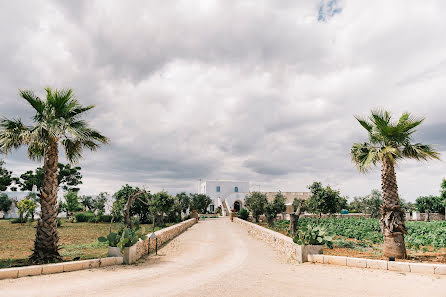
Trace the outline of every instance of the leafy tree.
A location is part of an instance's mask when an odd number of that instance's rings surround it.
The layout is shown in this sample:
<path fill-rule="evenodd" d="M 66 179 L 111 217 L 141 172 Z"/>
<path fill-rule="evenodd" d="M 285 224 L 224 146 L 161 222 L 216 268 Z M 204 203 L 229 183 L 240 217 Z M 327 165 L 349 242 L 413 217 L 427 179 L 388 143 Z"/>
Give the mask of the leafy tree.
<path fill-rule="evenodd" d="M 127 184 L 117 192 L 113 196 L 114 200 L 112 210 L 112 214 L 114 218 L 114 221 L 121 221 L 124 217 L 124 208 L 128 201 L 128 199 L 137 193 L 144 192 L 142 195 L 134 196 L 135 200 L 131 204 L 129 212 L 129 216 L 133 216 L 138 215 L 140 222 L 148 223 L 150 215 L 148 206 L 152 196 L 149 191 L 143 190 L 137 187 L 133 188 Z"/>
<path fill-rule="evenodd" d="M 290 228 L 290 233 L 294 236 L 296 235 L 297 227 L 300 216 L 300 215 L 308 209 L 306 200 L 298 198 L 295 198 L 293 201 L 292 205 L 293 205 L 294 214 L 290 214 L 290 225 L 289 230 Z"/>
<path fill-rule="evenodd" d="M 19 214 L 19 219 L 21 223 L 23 223 L 27 222 L 29 218 L 33 219 L 33 217 L 32 217 L 37 206 L 36 202 L 29 198 L 25 198 L 25 199 L 16 202 L 16 206 L 18 210 Z"/>
<path fill-rule="evenodd" d="M 79 198 L 77 192 L 71 191 L 68 192 L 64 194 L 64 202 L 62 202 L 61 208 L 66 212 L 68 217 L 70 217 L 74 212 L 82 210 L 81 204 L 79 202 Z"/>
<path fill-rule="evenodd" d="M 381 192 L 378 190 L 372 190 L 371 194 L 361 197 L 354 197 L 353 201 L 350 204 L 349 209 L 355 211 L 361 212 L 366 214 L 370 214 L 372 218 L 378 218 L 381 216 L 382 196 Z"/>
<path fill-rule="evenodd" d="M 323 213 L 326 214 L 338 213 L 344 208 L 346 207 L 346 199 L 340 196 L 340 192 L 332 189 L 330 186 L 324 187 L 321 182 L 315 182 L 308 187 L 311 192 L 311 196 L 307 202 L 308 209 L 313 212 L 319 214 L 319 219 Z"/>
<path fill-rule="evenodd" d="M 62 189 L 66 191 L 80 191 L 76 186 L 82 183 L 82 176 L 80 172 L 81 167 L 73 167 L 69 164 L 58 163 L 58 186 L 62 186 Z M 32 191 L 34 184 L 40 192 L 43 184 L 44 175 L 44 171 L 42 167 L 37 167 L 34 172 L 31 170 L 27 171 L 20 176 L 19 185 L 22 191 Z"/>
<path fill-rule="evenodd" d="M 440 154 L 429 145 L 418 143 L 412 143 L 412 137 L 416 127 L 420 125 L 425 119 L 413 117 L 410 113 L 403 113 L 396 122 L 388 111 L 371 111 L 371 115 L 367 118 L 356 117 L 361 126 L 366 129 L 369 138 L 369 142 L 359 143 L 354 143 L 351 149 L 351 155 L 353 163 L 357 166 L 360 172 L 367 172 L 373 165 L 382 164 L 381 179 L 383 197 L 382 214 L 381 221 L 384 238 L 384 248 L 383 255 L 387 257 L 405 258 L 407 257 L 404 239 L 404 234 L 408 233 L 404 222 L 405 216 L 401 208 L 395 171 L 395 166 L 400 160 L 407 159 L 423 160 L 438 159 Z"/>
<path fill-rule="evenodd" d="M 53 90 L 46 88 L 46 100 L 39 99 L 32 90 L 20 90 L 20 96 L 33 107 L 35 114 L 33 118 L 34 126 L 27 126 L 19 119 L 10 120 L 5 118 L 0 120 L 0 152 L 7 153 L 23 145 L 28 147 L 28 156 L 34 160 L 43 160 L 44 175 L 42 184 L 40 188 L 41 214 L 36 230 L 36 237 L 30 261 L 34 263 L 43 263 L 61 260 L 59 252 L 57 225 L 57 215 L 58 165 L 59 143 L 64 150 L 67 160 L 71 163 L 76 162 L 81 158 L 83 149 L 96 150 L 101 143 L 108 143 L 108 139 L 99 132 L 89 127 L 86 121 L 81 119 L 83 114 L 95 106 L 82 106 L 75 97 L 71 89 L 61 90 Z"/>
<path fill-rule="evenodd" d="M 81 184 L 82 184 L 82 176 L 80 172 L 81 168 L 80 166 L 73 167 L 69 164 L 66 164 L 58 163 L 58 169 L 59 167 L 58 176 L 58 185 L 62 185 L 62 189 L 65 191 L 70 191 L 77 192 L 80 190 L 77 186 Z"/>
<path fill-rule="evenodd" d="M 245 208 L 240 208 L 242 209 L 238 212 L 238 216 L 240 219 L 247 220 L 249 216 L 249 211 Z"/>
<path fill-rule="evenodd" d="M 251 192 L 245 199 L 245 205 L 252 214 L 256 221 L 258 222 L 259 218 L 259 216 L 265 213 L 265 208 L 268 203 L 268 201 L 266 195 L 262 193 L 258 192 Z"/>
<path fill-rule="evenodd" d="M 443 201 L 446 207 L 446 180 L 444 177 L 441 184 L 440 196 Z"/>
<path fill-rule="evenodd" d="M 4 165 L 4 161 L 2 160 L 0 160 L 0 192 L 5 191 L 6 191 L 8 187 L 12 184 L 13 179 L 12 176 L 12 172 L 3 167 Z"/>
<path fill-rule="evenodd" d="M 3 193 L 0 193 L 0 211 L 1 211 L 5 214 L 10 210 L 13 202 L 13 200 L 8 197 L 9 196 Z"/>
<path fill-rule="evenodd" d="M 99 195 L 94 198 L 92 198 L 92 201 L 91 210 L 98 215 L 103 215 L 105 211 L 105 206 L 107 201 L 108 193 L 104 192 L 101 192 Z"/>
<path fill-rule="evenodd" d="M 278 214 L 284 211 L 285 211 L 286 207 L 285 202 L 286 200 L 284 196 L 280 192 L 275 195 L 274 201 L 268 202 L 265 206 L 265 214 L 269 226 L 274 226 L 274 221 L 277 215 Z"/>
<path fill-rule="evenodd" d="M 423 212 L 431 212 L 440 213 L 444 214 L 445 212 L 444 203 L 442 198 L 438 196 L 434 196 L 430 195 L 432 196 L 421 196 L 417 198 L 415 204 L 418 211 Z"/>
<path fill-rule="evenodd" d="M 192 210 L 196 210 L 200 213 L 205 213 L 207 209 L 212 202 L 211 198 L 208 196 L 204 194 L 190 194 L 190 209 Z"/>
<path fill-rule="evenodd" d="M 93 207 L 93 202 L 94 204 L 93 198 L 92 196 L 84 195 L 83 195 L 79 197 L 79 202 L 82 206 L 82 208 L 86 211 L 92 211 Z"/>
<path fill-rule="evenodd" d="M 150 202 L 149 207 L 152 214 L 154 214 L 154 217 L 160 219 L 160 224 L 162 225 L 164 223 L 163 218 L 164 218 L 164 214 L 168 214 L 171 210 L 174 205 L 174 198 L 164 191 L 161 191 L 153 195 L 152 199 Z"/>
<path fill-rule="evenodd" d="M 186 213 L 187 211 L 190 207 L 191 202 L 191 198 L 184 192 L 181 192 L 176 195 L 182 213 Z"/>

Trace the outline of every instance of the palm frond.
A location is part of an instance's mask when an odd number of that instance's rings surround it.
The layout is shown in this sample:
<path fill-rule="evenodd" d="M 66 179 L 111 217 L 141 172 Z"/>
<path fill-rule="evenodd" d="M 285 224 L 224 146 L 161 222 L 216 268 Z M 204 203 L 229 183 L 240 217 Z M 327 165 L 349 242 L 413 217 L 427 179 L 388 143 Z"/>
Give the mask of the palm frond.
<path fill-rule="evenodd" d="M 352 161 L 358 168 L 360 172 L 366 172 L 374 165 L 379 161 L 379 157 L 380 153 L 378 149 L 368 143 L 354 143 L 351 149 L 351 157 Z"/>
<path fill-rule="evenodd" d="M 31 129 L 27 126 L 22 123 L 20 119 L 12 120 L 7 119 L 3 117 L 0 121 L 0 151 L 5 154 L 9 152 L 12 149 L 16 149 L 23 145 L 29 144 L 30 139 Z"/>
<path fill-rule="evenodd" d="M 419 143 L 413 144 L 407 143 L 403 148 L 402 155 L 407 158 L 418 160 L 424 160 L 435 159 L 440 160 L 440 153 L 434 150 L 432 146 Z"/>
<path fill-rule="evenodd" d="M 32 90 L 19 90 L 21 97 L 27 101 L 39 114 L 42 114 L 44 112 L 45 104 L 40 98 L 36 96 Z"/>

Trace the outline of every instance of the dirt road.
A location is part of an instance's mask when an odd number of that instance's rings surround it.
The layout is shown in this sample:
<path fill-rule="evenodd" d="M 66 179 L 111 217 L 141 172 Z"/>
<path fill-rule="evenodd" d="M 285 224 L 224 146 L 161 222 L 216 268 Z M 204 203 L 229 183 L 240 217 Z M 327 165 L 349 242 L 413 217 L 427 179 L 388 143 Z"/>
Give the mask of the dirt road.
<path fill-rule="evenodd" d="M 244 229 L 226 219 L 210 219 L 198 223 L 160 250 L 158 257 L 150 257 L 137 266 L 119 266 L 66 273 L 0 281 L 0 296 L 34 296 L 191 296 L 370 296 L 446 296 L 446 277 L 361 269 L 335 266 L 310 264 L 297 265 L 288 263 L 262 242 L 250 237 Z"/>

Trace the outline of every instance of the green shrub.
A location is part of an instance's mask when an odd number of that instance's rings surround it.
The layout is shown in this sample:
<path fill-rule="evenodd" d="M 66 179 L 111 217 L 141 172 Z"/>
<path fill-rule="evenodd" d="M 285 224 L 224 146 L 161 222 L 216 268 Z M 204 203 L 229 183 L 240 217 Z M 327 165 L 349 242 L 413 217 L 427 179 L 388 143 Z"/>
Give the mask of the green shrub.
<path fill-rule="evenodd" d="M 100 222 L 100 217 L 98 216 L 93 216 L 88 218 L 88 222 L 92 223 L 96 223 Z"/>
<path fill-rule="evenodd" d="M 333 248 L 333 237 L 324 227 L 314 224 L 309 224 L 300 228 L 299 228 L 296 235 L 293 239 L 294 242 L 300 245 L 326 245 L 330 248 Z"/>
<path fill-rule="evenodd" d="M 57 227 L 61 227 L 62 225 L 62 221 L 59 217 L 57 220 Z"/>
<path fill-rule="evenodd" d="M 98 238 L 98 241 L 101 242 L 107 242 L 110 247 L 117 247 L 117 246 L 120 241 L 122 234 L 122 230 L 124 229 L 120 229 L 118 232 L 118 233 L 111 232 L 105 237 L 102 236 Z"/>
<path fill-rule="evenodd" d="M 90 212 L 83 212 L 75 214 L 76 222 L 89 222 L 90 218 L 94 218 L 94 214 Z"/>
<path fill-rule="evenodd" d="M 100 215 L 99 218 L 99 222 L 111 222 L 112 218 L 112 215 Z"/>
<path fill-rule="evenodd" d="M 19 218 L 15 218 L 15 219 L 10 220 L 11 224 L 26 223 L 27 221 L 27 219 L 21 218 L 23 219 Z"/>
<path fill-rule="evenodd" d="M 247 220 L 249 216 L 249 212 L 246 208 L 242 208 L 239 212 L 238 214 L 239 218 L 244 219 L 242 220 Z"/>

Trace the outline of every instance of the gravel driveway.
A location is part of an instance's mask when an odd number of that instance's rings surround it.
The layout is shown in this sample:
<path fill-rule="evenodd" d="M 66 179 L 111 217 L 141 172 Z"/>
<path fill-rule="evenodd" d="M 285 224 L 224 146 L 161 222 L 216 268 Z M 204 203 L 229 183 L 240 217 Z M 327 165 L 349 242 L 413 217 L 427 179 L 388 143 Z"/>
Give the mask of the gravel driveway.
<path fill-rule="evenodd" d="M 0 296 L 120 296 L 304 296 L 446 296 L 446 277 L 442 276 L 411 274 L 315 264 L 308 263 L 300 265 L 288 263 L 262 242 L 250 237 L 242 227 L 231 222 L 227 219 L 208 219 L 195 225 L 161 249 L 158 256 L 152 256 L 138 265 L 128 266 L 119 266 L 66 273 L 0 281 Z"/>

